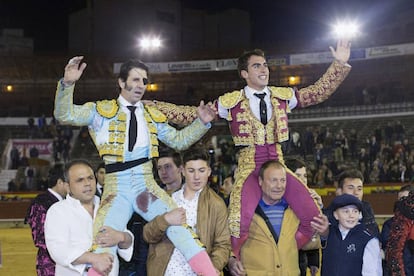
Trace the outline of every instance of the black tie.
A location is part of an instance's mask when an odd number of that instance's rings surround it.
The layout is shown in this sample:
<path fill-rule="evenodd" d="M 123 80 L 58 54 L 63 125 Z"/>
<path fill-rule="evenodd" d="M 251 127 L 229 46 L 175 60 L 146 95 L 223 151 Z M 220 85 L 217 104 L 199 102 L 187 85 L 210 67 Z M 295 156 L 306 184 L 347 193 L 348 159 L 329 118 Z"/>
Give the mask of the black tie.
<path fill-rule="evenodd" d="M 254 95 L 260 99 L 260 119 L 263 125 L 267 124 L 267 108 L 265 100 L 264 102 L 265 93 L 257 94 L 259 93 L 254 93 Z"/>
<path fill-rule="evenodd" d="M 128 149 L 131 153 L 133 149 L 136 142 L 137 136 L 137 121 L 135 113 L 136 106 L 128 106 L 126 107 L 130 110 L 131 116 L 130 114 L 129 131 L 129 142 Z"/>

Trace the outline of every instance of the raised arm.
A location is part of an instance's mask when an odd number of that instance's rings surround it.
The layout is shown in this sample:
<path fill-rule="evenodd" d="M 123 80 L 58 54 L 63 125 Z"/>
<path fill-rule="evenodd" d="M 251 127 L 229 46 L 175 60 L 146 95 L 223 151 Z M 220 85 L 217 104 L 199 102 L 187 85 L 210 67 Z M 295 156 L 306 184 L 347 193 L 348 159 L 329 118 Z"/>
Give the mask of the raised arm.
<path fill-rule="evenodd" d="M 339 86 L 345 79 L 351 70 L 351 66 L 347 63 L 350 57 L 350 51 L 351 43 L 347 40 L 338 40 L 336 49 L 330 47 L 334 60 L 330 67 L 327 70 L 314 84 L 303 88 L 295 92 L 298 103 L 298 107 L 305 107 L 318 104 L 324 101 L 330 97 L 336 90 Z"/>
<path fill-rule="evenodd" d="M 54 116 L 60 123 L 64 124 L 82 126 L 90 124 L 92 121 L 95 110 L 95 103 L 86 103 L 83 105 L 74 105 L 73 102 L 74 84 L 78 81 L 86 67 L 86 63 L 81 63 L 83 56 L 78 56 L 69 60 L 68 64 L 65 67 L 64 77 L 58 82 L 55 98 Z"/>

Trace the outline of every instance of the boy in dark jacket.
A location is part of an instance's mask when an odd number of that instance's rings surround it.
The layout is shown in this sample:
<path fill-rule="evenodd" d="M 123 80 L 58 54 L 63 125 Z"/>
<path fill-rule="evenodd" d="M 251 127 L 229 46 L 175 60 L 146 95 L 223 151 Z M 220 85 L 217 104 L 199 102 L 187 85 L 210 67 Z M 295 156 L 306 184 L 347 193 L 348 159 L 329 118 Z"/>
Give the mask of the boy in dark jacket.
<path fill-rule="evenodd" d="M 359 220 L 363 206 L 360 200 L 353 195 L 343 194 L 335 198 L 331 204 L 334 216 L 338 223 L 330 226 L 325 248 L 323 249 L 322 266 L 322 276 L 346 276 L 371 275 L 382 276 L 382 266 L 379 240 L 366 230 L 365 226 L 359 223 Z"/>

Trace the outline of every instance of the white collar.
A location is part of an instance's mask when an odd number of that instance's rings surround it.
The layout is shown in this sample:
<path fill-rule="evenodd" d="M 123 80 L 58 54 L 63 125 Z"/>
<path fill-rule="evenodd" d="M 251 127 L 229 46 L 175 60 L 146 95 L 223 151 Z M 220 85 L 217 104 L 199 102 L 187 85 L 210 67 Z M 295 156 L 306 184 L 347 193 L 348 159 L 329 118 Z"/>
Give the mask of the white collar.
<path fill-rule="evenodd" d="M 188 200 L 184 197 L 184 192 L 186 185 L 187 184 L 183 184 L 183 186 L 178 191 L 174 192 L 175 195 L 176 193 L 178 197 L 183 200 L 190 201 L 197 199 L 198 199 L 200 194 L 205 187 L 196 192 L 195 193 L 194 197 L 192 199 Z"/>
<path fill-rule="evenodd" d="M 130 103 L 120 94 L 118 98 L 118 102 L 121 106 L 125 107 L 130 106 L 136 106 L 138 109 L 142 107 L 142 103 L 143 102 L 139 101 L 135 104 L 134 105 Z"/>
<path fill-rule="evenodd" d="M 268 93 L 268 89 L 267 86 L 261 91 L 254 90 L 254 89 L 248 86 L 245 86 L 244 90 L 246 94 L 246 96 L 250 98 L 251 97 L 253 97 L 255 93 L 256 93 L 260 94 L 265 93 L 267 97 Z"/>
<path fill-rule="evenodd" d="M 48 188 L 48 191 L 56 197 L 59 201 L 63 200 L 63 197 L 58 193 L 52 189 L 50 188 Z"/>
<path fill-rule="evenodd" d="M 68 194 L 66 196 L 66 200 L 71 204 L 75 206 L 77 206 L 75 205 L 81 206 L 83 207 L 80 201 L 77 199 L 73 197 Z M 94 206 L 95 210 L 98 205 L 99 207 L 100 202 L 100 198 L 99 197 L 95 195 L 94 198 L 94 202 L 95 208 Z"/>

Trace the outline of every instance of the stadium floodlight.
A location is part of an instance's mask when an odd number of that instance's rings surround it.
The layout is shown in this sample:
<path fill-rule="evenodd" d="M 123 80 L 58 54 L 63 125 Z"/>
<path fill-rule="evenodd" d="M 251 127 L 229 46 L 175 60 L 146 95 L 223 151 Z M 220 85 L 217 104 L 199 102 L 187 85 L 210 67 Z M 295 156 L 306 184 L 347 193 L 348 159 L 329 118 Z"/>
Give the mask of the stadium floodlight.
<path fill-rule="evenodd" d="M 162 48 L 162 42 L 160 38 L 156 37 L 141 37 L 143 38 L 139 39 L 139 45 L 141 49 L 151 51 L 159 49 L 161 46 Z"/>
<path fill-rule="evenodd" d="M 357 37 L 359 33 L 359 26 L 356 22 L 348 21 L 345 21 L 341 22 L 337 22 L 333 27 L 333 32 L 335 37 L 339 39 L 351 39 Z"/>

